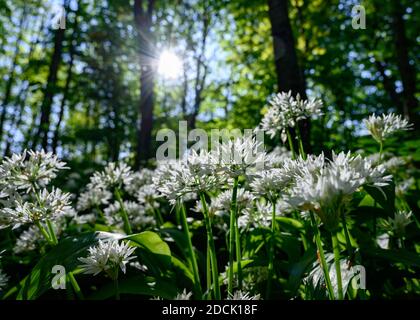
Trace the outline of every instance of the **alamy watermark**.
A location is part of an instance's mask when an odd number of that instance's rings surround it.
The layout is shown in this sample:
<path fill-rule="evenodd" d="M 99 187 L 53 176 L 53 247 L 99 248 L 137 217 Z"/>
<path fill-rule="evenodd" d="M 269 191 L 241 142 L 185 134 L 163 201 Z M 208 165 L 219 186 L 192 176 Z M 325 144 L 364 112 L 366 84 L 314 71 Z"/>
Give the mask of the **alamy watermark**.
<path fill-rule="evenodd" d="M 352 14 L 352 28 L 357 30 L 360 29 L 366 29 L 366 11 L 363 5 L 356 5 L 352 7 L 351 16 Z"/>
<path fill-rule="evenodd" d="M 66 29 L 66 12 L 64 7 L 59 5 L 52 7 L 51 12 L 50 25 L 53 30 L 64 29 Z"/>
<path fill-rule="evenodd" d="M 189 152 L 193 150 L 199 154 L 201 151 L 210 152 L 218 155 L 220 161 L 225 162 L 232 162 L 236 164 L 247 162 L 256 166 L 263 166 L 263 162 L 255 160 L 264 153 L 264 132 L 259 130 L 251 129 L 211 129 L 209 134 L 205 129 L 196 128 L 188 131 L 187 121 L 179 121 L 178 132 L 170 129 L 162 129 L 157 132 L 156 141 L 163 143 L 157 148 L 156 155 L 156 161 L 174 160 L 177 159 L 182 160 L 186 160 Z M 247 140 L 253 142 L 248 145 L 244 145 L 240 148 L 235 148 L 233 145 L 231 149 L 221 147 L 228 145 L 229 142 L 237 141 L 244 142 Z M 244 148 L 250 149 L 245 151 L 247 155 L 244 158 Z"/>

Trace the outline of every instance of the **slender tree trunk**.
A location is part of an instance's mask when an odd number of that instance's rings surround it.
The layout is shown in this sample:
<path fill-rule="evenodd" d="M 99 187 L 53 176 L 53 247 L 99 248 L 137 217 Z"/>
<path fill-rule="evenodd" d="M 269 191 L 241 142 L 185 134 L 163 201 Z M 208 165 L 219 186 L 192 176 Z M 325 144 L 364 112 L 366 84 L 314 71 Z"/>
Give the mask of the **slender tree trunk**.
<path fill-rule="evenodd" d="M 400 1 L 392 1 L 392 13 L 393 17 L 392 26 L 394 36 L 395 50 L 397 60 L 397 64 L 403 86 L 404 109 L 404 116 L 410 119 L 416 123 L 418 118 L 416 114 L 417 100 L 415 96 L 416 90 L 416 73 L 414 65 L 410 64 L 408 48 L 408 41 L 405 30 L 405 25 L 403 17 L 405 11 Z"/>
<path fill-rule="evenodd" d="M 69 40 L 69 65 L 68 67 L 66 81 L 61 102 L 56 126 L 53 137 L 52 148 L 53 153 L 56 153 L 56 149 L 57 149 L 60 131 L 61 124 L 63 119 L 65 108 L 66 103 L 68 98 L 71 81 L 72 81 L 73 73 L 74 58 L 75 50 L 73 41 L 77 38 L 78 26 L 78 14 L 80 7 L 80 5 L 75 13 L 73 27 L 73 31 Z"/>
<path fill-rule="evenodd" d="M 135 167 L 137 168 L 148 159 L 152 156 L 151 151 L 152 141 L 153 119 L 154 98 L 155 66 L 154 37 L 152 29 L 152 17 L 155 7 L 155 0 L 134 0 L 134 13 L 135 21 L 138 33 L 138 39 L 141 71 L 140 80 L 140 101 L 139 108 L 140 126 L 138 129 L 138 137 Z M 144 7 L 147 2 L 147 8 Z"/>
<path fill-rule="evenodd" d="M 60 28 L 54 31 L 54 47 L 53 52 L 50 63 L 49 70 L 46 87 L 45 86 L 44 97 L 41 106 L 41 114 L 38 129 L 36 134 L 35 134 L 32 147 L 36 147 L 39 141 L 41 141 L 42 148 L 47 149 L 48 145 L 48 134 L 50 130 L 50 122 L 53 99 L 57 89 L 57 78 L 58 72 L 62 57 L 63 44 L 64 38 L 64 29 Z M 68 9 L 69 0 L 66 0 L 64 5 L 66 12 Z"/>
<path fill-rule="evenodd" d="M 2 104 L 2 109 L 0 117 L 0 142 L 2 141 L 4 125 L 6 120 L 7 112 L 7 108 L 10 101 L 13 86 L 15 78 L 15 73 L 18 62 L 17 62 L 20 51 L 21 41 L 22 43 L 23 32 L 25 28 L 23 27 L 27 14 L 27 10 L 26 5 L 22 12 L 18 27 L 19 28 L 19 32 L 17 37 L 15 49 L 12 62 L 12 66 L 9 77 L 6 83 L 4 98 Z"/>
<path fill-rule="evenodd" d="M 304 99 L 306 99 L 306 89 L 304 77 L 299 66 L 295 46 L 295 42 L 291 25 L 288 13 L 288 0 L 268 0 L 269 10 L 269 16 L 272 28 L 272 33 L 274 49 L 275 61 L 277 76 L 278 90 L 286 92 L 291 91 L 294 96 L 298 94 Z M 309 121 L 302 121 L 300 125 L 302 133 L 302 137 L 306 151 L 310 151 L 309 141 L 310 135 L 310 125 Z"/>

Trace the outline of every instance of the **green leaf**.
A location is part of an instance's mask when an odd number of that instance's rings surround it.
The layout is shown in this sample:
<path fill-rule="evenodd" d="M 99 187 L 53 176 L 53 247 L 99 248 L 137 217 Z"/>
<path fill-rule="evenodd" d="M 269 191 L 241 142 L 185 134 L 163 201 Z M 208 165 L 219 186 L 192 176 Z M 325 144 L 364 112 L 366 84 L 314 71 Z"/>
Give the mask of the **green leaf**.
<path fill-rule="evenodd" d="M 388 185 L 380 188 L 372 186 L 365 185 L 364 188 L 373 199 L 392 217 L 395 211 L 395 184 L 392 182 Z"/>
<path fill-rule="evenodd" d="M 300 230 L 304 228 L 304 225 L 299 221 L 295 219 L 286 217 L 276 217 L 276 220 L 277 222 L 280 226 L 281 230 L 287 229 L 285 230 L 287 231 Z"/>
<path fill-rule="evenodd" d="M 139 247 L 143 249 L 140 253 L 139 251 L 140 260 L 144 261 L 146 264 L 152 268 L 154 272 L 158 273 L 170 267 L 171 263 L 171 252 L 169 247 L 167 243 L 162 240 L 159 235 L 150 231 L 146 231 L 138 234 L 128 235 L 122 239 L 129 240 L 131 244 Z"/>
<path fill-rule="evenodd" d="M 137 276 L 127 277 L 119 280 L 118 285 L 120 294 L 142 295 L 151 296 L 157 296 L 166 299 L 173 299 L 177 293 L 177 289 L 174 283 L 166 281 L 165 279 L 147 277 L 140 275 L 135 275 Z M 100 300 L 112 298 L 115 296 L 115 285 L 111 280 L 110 282 L 99 288 L 99 290 L 92 294 L 88 299 L 96 300 Z"/>
<path fill-rule="evenodd" d="M 57 265 L 61 265 L 65 268 L 66 272 L 71 272 L 77 269 L 77 266 L 81 264 L 77 259 L 86 255 L 86 250 L 93 245 L 95 245 L 99 239 L 108 238 L 118 238 L 122 235 L 100 232 L 94 233 L 85 233 L 77 236 L 65 238 L 66 239 L 61 240 L 57 246 L 51 249 L 46 255 L 42 257 L 32 270 L 30 274 L 23 279 L 20 283 L 8 291 L 4 297 L 7 298 L 17 293 L 16 299 L 21 300 L 29 299 L 30 300 L 35 299 L 51 288 L 51 281 L 55 274 L 52 273 L 53 266 Z"/>

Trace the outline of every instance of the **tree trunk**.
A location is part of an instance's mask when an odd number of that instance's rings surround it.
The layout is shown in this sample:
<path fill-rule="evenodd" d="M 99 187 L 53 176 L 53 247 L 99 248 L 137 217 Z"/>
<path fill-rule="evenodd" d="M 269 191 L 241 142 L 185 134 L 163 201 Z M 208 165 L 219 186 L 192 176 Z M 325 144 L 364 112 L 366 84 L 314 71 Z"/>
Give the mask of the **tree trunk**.
<path fill-rule="evenodd" d="M 155 0 L 147 0 L 147 8 L 145 8 L 146 0 L 134 0 L 134 14 L 136 26 L 138 33 L 138 38 L 140 61 L 141 70 L 140 81 L 140 101 L 139 108 L 140 126 L 138 129 L 138 136 L 135 166 L 137 168 L 148 159 L 152 156 L 151 151 L 152 140 L 153 120 L 154 94 L 155 61 L 154 42 L 154 36 L 152 30 L 152 17 L 155 6 Z"/>
<path fill-rule="evenodd" d="M 56 86 L 58 70 L 61 62 L 63 45 L 64 37 L 64 29 L 60 28 L 54 31 L 54 48 L 50 63 L 49 70 L 46 87 L 44 93 L 44 98 L 41 105 L 41 114 L 38 129 L 35 135 L 32 147 L 35 148 L 37 147 L 39 141 L 41 141 L 42 149 L 47 149 L 48 145 L 48 134 L 50 130 L 50 126 L 51 110 L 54 96 L 57 90 Z M 66 13 L 68 9 L 69 0 L 66 0 L 64 5 Z"/>
<path fill-rule="evenodd" d="M 304 78 L 299 66 L 295 47 L 295 43 L 292 29 L 288 13 L 288 0 L 268 0 L 269 10 L 269 16 L 272 28 L 272 33 L 274 49 L 275 61 L 277 76 L 278 90 L 286 92 L 291 91 L 295 97 L 298 93 L 302 99 L 306 99 L 306 87 Z M 309 120 L 305 120 L 300 123 L 302 134 L 303 143 L 307 152 L 310 151 L 309 139 L 310 135 L 310 131 Z"/>
<path fill-rule="evenodd" d="M 416 113 L 417 101 L 415 96 L 416 90 L 416 72 L 414 66 L 409 64 L 408 41 L 406 36 L 404 18 L 403 20 L 404 9 L 399 1 L 392 1 L 392 13 L 393 17 L 392 26 L 394 36 L 395 50 L 397 60 L 397 64 L 403 86 L 404 109 L 404 116 L 410 119 L 416 123 L 417 116 Z"/>
<path fill-rule="evenodd" d="M 73 71 L 74 59 L 75 50 L 73 41 L 77 38 L 78 26 L 78 15 L 80 4 L 75 13 L 74 21 L 73 26 L 73 31 L 69 40 L 69 53 L 70 59 L 68 68 L 67 73 L 66 81 L 61 102 L 56 126 L 53 137 L 52 146 L 52 153 L 56 153 L 60 133 L 60 129 L 64 114 L 66 102 L 68 98 L 69 90 L 73 75 Z"/>

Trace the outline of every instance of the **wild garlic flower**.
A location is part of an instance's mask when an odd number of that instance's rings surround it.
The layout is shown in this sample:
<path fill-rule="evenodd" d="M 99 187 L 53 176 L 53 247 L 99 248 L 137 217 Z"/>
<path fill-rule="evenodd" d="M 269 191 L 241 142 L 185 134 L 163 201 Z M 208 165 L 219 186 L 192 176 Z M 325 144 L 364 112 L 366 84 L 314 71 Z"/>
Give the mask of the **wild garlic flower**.
<path fill-rule="evenodd" d="M 44 237 L 40 231 L 36 226 L 30 226 L 27 230 L 23 231 L 18 238 L 15 245 L 13 249 L 14 254 L 18 254 L 35 250 L 37 247 L 38 243 L 46 241 Z"/>
<path fill-rule="evenodd" d="M 254 295 L 252 295 L 248 292 L 247 292 L 239 290 L 233 293 L 233 295 L 231 295 L 225 300 L 260 300 L 260 294 Z"/>
<path fill-rule="evenodd" d="M 293 206 L 297 207 L 303 210 L 314 210 L 319 216 L 328 229 L 333 229 L 337 227 L 342 210 L 349 202 L 353 193 L 362 186 L 367 184 L 379 187 L 387 185 L 391 179 L 391 176 L 385 176 L 385 169 L 382 165 L 374 166 L 371 161 L 365 159 L 360 156 L 352 156 L 342 152 L 337 155 L 333 153 L 332 161 L 324 161 L 317 160 L 318 164 L 314 166 L 303 167 L 298 170 L 294 169 L 290 172 L 295 172 L 295 181 L 289 192 L 288 202 Z M 324 163 L 323 167 L 318 166 L 319 163 Z"/>
<path fill-rule="evenodd" d="M 216 211 L 224 213 L 229 213 L 231 208 L 232 194 L 233 190 L 228 190 L 219 194 L 216 198 L 212 199 L 211 205 Z M 239 213 L 243 210 L 246 210 L 251 208 L 254 200 L 254 196 L 248 191 L 242 188 L 237 188 L 237 207 Z"/>
<path fill-rule="evenodd" d="M 103 241 L 99 240 L 98 244 L 88 249 L 89 255 L 85 257 L 78 258 L 78 260 L 84 264 L 80 266 L 83 270 L 84 273 L 96 275 L 104 271 L 108 276 L 114 280 L 118 278 L 118 272 L 120 268 L 123 273 L 126 273 L 126 264 L 131 260 L 137 257 L 131 255 L 135 252 L 135 247 L 130 247 L 128 243 L 124 243 L 119 244 L 117 240 Z"/>
<path fill-rule="evenodd" d="M 288 160 L 292 159 L 292 153 L 284 147 L 276 146 L 271 152 L 267 153 L 265 164 L 265 168 L 281 168 L 286 160 Z"/>
<path fill-rule="evenodd" d="M 158 208 L 159 206 L 159 202 L 157 201 L 160 197 L 155 185 L 153 184 L 147 184 L 142 186 L 137 190 L 136 195 L 137 199 L 140 203 L 145 205 L 147 209 L 152 208 Z"/>
<path fill-rule="evenodd" d="M 14 154 L 10 157 L 5 158 L 0 165 L 0 187 L 16 190 L 23 190 L 27 193 L 45 187 L 53 179 L 57 176 L 57 172 L 64 169 L 69 169 L 65 166 L 65 162 L 58 160 L 58 157 L 50 152 L 47 153 L 43 151 L 28 151 L 24 150 L 22 154 Z"/>
<path fill-rule="evenodd" d="M 403 211 L 399 211 L 394 213 L 394 218 L 388 218 L 388 220 L 383 220 L 381 224 L 384 230 L 388 232 L 392 235 L 398 238 L 404 236 L 406 227 L 412 222 L 412 213 L 410 210 L 409 212 Z"/>
<path fill-rule="evenodd" d="M 7 222 L 7 225 L 13 225 L 13 228 L 17 228 L 22 224 L 46 221 L 47 219 L 51 220 L 55 220 L 67 214 L 67 212 L 71 210 L 70 201 L 70 193 L 64 193 L 59 189 L 53 188 L 51 192 L 44 188 L 37 196 L 37 199 L 26 199 L 18 196 L 13 200 L 13 204 L 7 208 L 0 209 L 0 216 L 3 216 Z"/>
<path fill-rule="evenodd" d="M 146 185 L 151 185 L 152 183 L 152 179 L 155 171 L 145 168 L 140 171 L 138 171 L 134 172 L 131 176 L 132 179 L 128 182 L 124 182 L 124 188 L 130 195 L 135 196 L 140 188 Z"/>
<path fill-rule="evenodd" d="M 225 178 L 221 175 L 217 173 L 211 158 L 207 152 L 201 151 L 199 154 L 195 151 L 193 149 L 187 157 L 180 161 L 164 161 L 160 162 L 156 170 L 153 178 L 153 182 L 160 194 L 164 196 L 173 204 L 177 200 L 188 194 L 193 193 L 209 191 L 223 185 Z"/>
<path fill-rule="evenodd" d="M 280 132 L 282 141 L 286 143 L 287 137 L 287 129 L 295 127 L 298 121 L 320 115 L 322 114 L 322 101 L 317 99 L 305 100 L 302 99 L 298 93 L 294 98 L 291 91 L 279 93 L 268 102 L 272 105 L 264 116 L 260 124 L 260 128 L 272 137 L 274 137 L 277 132 Z"/>
<path fill-rule="evenodd" d="M 101 183 L 95 183 L 89 182 L 87 188 L 84 192 L 80 194 L 76 206 L 77 210 L 82 211 L 97 207 L 103 205 L 107 205 L 112 197 L 112 193 L 108 190 L 107 190 L 105 185 Z"/>
<path fill-rule="evenodd" d="M 266 159 L 266 153 L 264 150 L 263 142 L 259 141 L 254 137 L 250 136 L 245 136 L 222 143 L 214 150 L 211 153 L 212 162 L 216 164 L 219 171 L 223 174 L 227 174 L 228 176 L 233 178 L 242 175 L 247 176 L 253 173 L 251 170 L 263 169 Z"/>
<path fill-rule="evenodd" d="M 6 288 L 9 278 L 0 268 L 0 292 L 2 291 Z"/>
<path fill-rule="evenodd" d="M 401 182 L 396 184 L 395 189 L 396 194 L 400 197 L 403 197 L 411 187 L 415 185 L 415 180 L 412 176 L 411 178 L 405 180 Z"/>
<path fill-rule="evenodd" d="M 187 292 L 185 288 L 182 293 L 178 293 L 174 299 L 175 300 L 191 300 L 192 294 L 192 292 Z"/>
<path fill-rule="evenodd" d="M 112 189 L 116 187 L 120 188 L 124 185 L 130 184 L 133 179 L 133 173 L 130 168 L 124 163 L 117 163 L 111 162 L 106 165 L 103 171 L 99 172 L 95 172 L 91 178 L 91 182 L 96 185 L 105 185 L 107 188 Z"/>
<path fill-rule="evenodd" d="M 123 204 L 127 214 L 132 227 L 141 229 L 149 227 L 154 225 L 155 221 L 154 217 L 146 214 L 145 206 L 133 201 L 124 201 Z M 109 224 L 118 226 L 122 228 L 124 223 L 120 213 L 121 207 L 119 202 L 115 202 L 104 209 L 105 218 Z"/>
<path fill-rule="evenodd" d="M 274 168 L 258 172 L 257 174 L 253 179 L 250 185 L 251 190 L 257 195 L 265 197 L 272 202 L 276 202 L 280 195 L 280 194 L 284 189 L 290 185 L 292 178 L 290 174 L 282 169 Z"/>
<path fill-rule="evenodd" d="M 383 114 L 380 116 L 373 115 L 369 116 L 369 118 L 364 120 L 365 125 L 374 139 L 379 143 L 383 143 L 386 138 L 398 131 L 408 130 L 412 128 L 412 124 L 409 124 L 408 120 L 403 119 L 401 115 L 396 115 L 393 113 L 388 114 Z"/>

